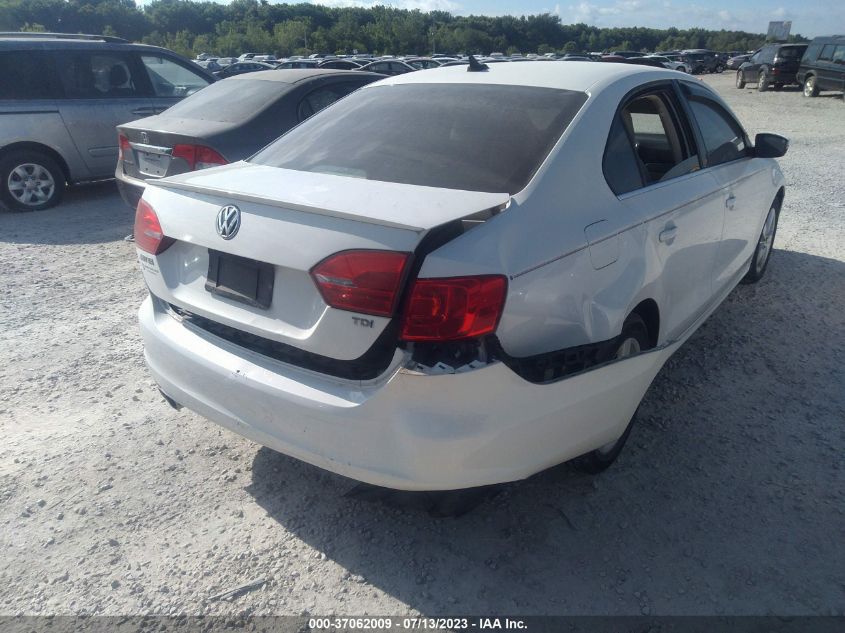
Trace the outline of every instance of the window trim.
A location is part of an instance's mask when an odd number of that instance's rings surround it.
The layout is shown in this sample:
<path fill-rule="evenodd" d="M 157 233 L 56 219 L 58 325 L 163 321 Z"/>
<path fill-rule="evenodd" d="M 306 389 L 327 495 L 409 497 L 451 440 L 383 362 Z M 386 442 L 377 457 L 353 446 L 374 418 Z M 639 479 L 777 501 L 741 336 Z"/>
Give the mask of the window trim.
<path fill-rule="evenodd" d="M 610 191 L 620 200 L 633 194 L 675 182 L 683 178 L 694 175 L 705 168 L 699 147 L 703 147 L 701 139 L 697 134 L 697 128 L 693 126 L 688 108 L 688 104 L 682 99 L 677 80 L 663 80 L 654 81 L 638 86 L 625 94 L 618 104 L 611 120 L 602 155 L 602 175 Z M 640 168 L 640 176 L 641 186 L 630 191 L 617 194 L 611 186 L 604 168 L 612 130 L 616 119 L 621 116 L 621 110 L 636 98 L 662 92 L 668 99 L 666 104 L 677 130 L 679 139 L 690 156 L 698 156 L 698 169 L 679 175 L 668 180 L 646 183 Z M 635 139 L 631 138 L 626 126 L 622 125 L 634 152 Z"/>

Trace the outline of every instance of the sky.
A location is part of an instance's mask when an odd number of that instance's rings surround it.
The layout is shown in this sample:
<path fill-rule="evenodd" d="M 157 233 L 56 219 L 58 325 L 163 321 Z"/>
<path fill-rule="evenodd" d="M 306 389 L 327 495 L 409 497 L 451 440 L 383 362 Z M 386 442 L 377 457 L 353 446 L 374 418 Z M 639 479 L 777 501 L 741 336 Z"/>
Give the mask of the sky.
<path fill-rule="evenodd" d="M 712 29 L 740 30 L 765 34 L 769 20 L 792 20 L 792 33 L 812 37 L 820 35 L 845 33 L 845 0 L 582 0 L 578 1 L 558 0 L 312 0 L 317 3 L 332 6 L 368 6 L 382 4 L 411 9 L 448 11 L 456 15 L 524 15 L 548 12 L 559 15 L 563 23 L 569 24 L 581 22 L 600 27 L 642 26 L 656 28 L 685 28 L 698 27 Z"/>

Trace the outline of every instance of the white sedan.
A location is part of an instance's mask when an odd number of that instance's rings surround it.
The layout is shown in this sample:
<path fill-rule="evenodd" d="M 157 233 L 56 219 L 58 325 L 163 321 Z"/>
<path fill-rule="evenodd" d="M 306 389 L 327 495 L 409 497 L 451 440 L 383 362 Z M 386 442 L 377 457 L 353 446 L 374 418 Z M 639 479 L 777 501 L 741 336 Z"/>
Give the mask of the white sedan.
<path fill-rule="evenodd" d="M 671 71 L 627 64 L 495 64 L 488 67 L 469 64 L 398 76 L 368 85 L 313 116 L 247 161 L 167 178 L 148 186 L 137 209 L 135 229 L 138 258 L 150 294 L 139 311 L 149 369 L 167 398 L 261 444 L 336 473 L 381 486 L 411 490 L 453 490 L 517 480 L 572 458 L 591 473 L 606 468 L 621 451 L 642 397 L 662 365 L 741 281 L 756 282 L 765 273 L 784 196 L 784 179 L 775 160 L 789 145 L 784 137 L 760 133 L 753 144 L 726 104 L 707 86 Z"/>

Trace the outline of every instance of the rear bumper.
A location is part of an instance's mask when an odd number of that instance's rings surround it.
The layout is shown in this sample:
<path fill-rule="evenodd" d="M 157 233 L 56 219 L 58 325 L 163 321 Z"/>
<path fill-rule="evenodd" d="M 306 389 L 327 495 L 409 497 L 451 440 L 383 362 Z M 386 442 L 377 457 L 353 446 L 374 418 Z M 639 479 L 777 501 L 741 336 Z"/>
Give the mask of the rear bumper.
<path fill-rule="evenodd" d="M 156 301 L 146 299 L 139 312 L 147 365 L 163 391 L 176 402 L 231 430 L 265 446 L 333 472 L 376 485 L 405 490 L 448 490 L 519 480 L 614 440 L 622 433 L 653 378 L 671 352 L 669 348 L 650 352 L 548 385 L 527 383 L 500 362 L 460 374 L 420 375 L 399 369 L 404 357 L 398 352 L 390 371 L 371 383 L 345 381 L 295 368 L 245 350 L 176 319 Z"/>
<path fill-rule="evenodd" d="M 135 209 L 144 192 L 146 184 L 143 180 L 132 178 L 123 173 L 119 165 L 115 174 L 117 185 L 121 196 L 126 204 L 133 209 Z"/>

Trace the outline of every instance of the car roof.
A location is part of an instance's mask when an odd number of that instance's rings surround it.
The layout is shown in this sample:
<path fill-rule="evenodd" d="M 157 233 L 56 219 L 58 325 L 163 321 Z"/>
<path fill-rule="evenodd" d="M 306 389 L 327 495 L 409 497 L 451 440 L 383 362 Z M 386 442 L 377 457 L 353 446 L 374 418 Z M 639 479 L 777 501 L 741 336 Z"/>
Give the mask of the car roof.
<path fill-rule="evenodd" d="M 131 43 L 116 37 L 100 36 L 76 36 L 60 34 L 46 34 L 42 33 L 34 34 L 44 37 L 32 37 L 33 34 L 19 33 L 0 33 L 0 49 L 7 50 L 58 50 L 81 49 L 87 50 L 96 49 L 158 51 L 172 52 L 167 49 L 151 45 Z"/>
<path fill-rule="evenodd" d="M 466 65 L 454 66 L 444 66 L 419 73 L 408 73 L 383 80 L 380 84 L 443 83 L 492 84 L 543 87 L 585 92 L 597 84 L 606 84 L 630 75 L 642 75 L 644 80 L 678 77 L 678 72 L 670 70 L 632 64 L 607 62 L 599 64 L 551 64 L 529 62 L 521 64 L 491 64 L 486 71 L 468 72 Z"/>
<path fill-rule="evenodd" d="M 355 78 L 360 77 L 368 77 L 381 78 L 384 76 L 377 73 L 364 72 L 351 70 L 346 70 L 319 68 L 307 69 L 276 69 L 243 74 L 227 78 L 227 81 L 244 81 L 253 80 L 272 81 L 293 84 L 318 77 L 329 76 L 334 76 Z"/>

